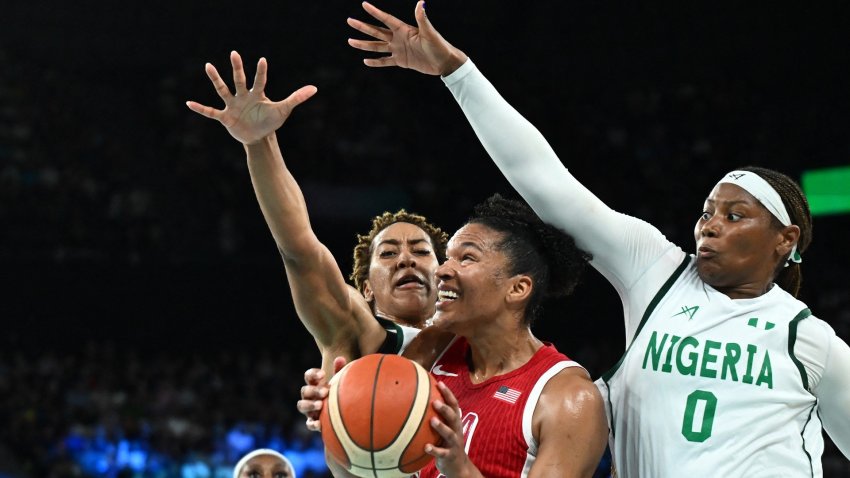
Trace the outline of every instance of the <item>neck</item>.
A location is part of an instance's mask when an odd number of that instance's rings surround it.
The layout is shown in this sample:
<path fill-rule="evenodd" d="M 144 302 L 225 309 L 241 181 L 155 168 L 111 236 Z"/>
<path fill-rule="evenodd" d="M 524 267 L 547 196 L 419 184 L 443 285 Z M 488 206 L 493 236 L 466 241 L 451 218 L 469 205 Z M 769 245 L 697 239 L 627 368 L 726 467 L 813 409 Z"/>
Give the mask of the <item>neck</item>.
<path fill-rule="evenodd" d="M 508 333 L 501 332 L 483 337 L 467 338 L 470 348 L 467 358 L 471 382 L 476 383 L 481 383 L 493 377 L 507 373 L 517 369 L 527 363 L 536 352 L 543 346 L 542 342 L 533 336 L 527 325 Z"/>
<path fill-rule="evenodd" d="M 732 287 L 715 287 L 715 289 L 734 300 L 739 299 L 747 299 L 759 297 L 770 291 L 774 286 L 774 282 L 769 282 L 766 284 L 745 284 Z"/>
<path fill-rule="evenodd" d="M 424 327 L 426 320 L 431 316 L 419 316 L 397 315 L 388 313 L 378 308 L 376 308 L 373 313 L 376 316 L 393 322 L 402 325 L 418 328 Z"/>

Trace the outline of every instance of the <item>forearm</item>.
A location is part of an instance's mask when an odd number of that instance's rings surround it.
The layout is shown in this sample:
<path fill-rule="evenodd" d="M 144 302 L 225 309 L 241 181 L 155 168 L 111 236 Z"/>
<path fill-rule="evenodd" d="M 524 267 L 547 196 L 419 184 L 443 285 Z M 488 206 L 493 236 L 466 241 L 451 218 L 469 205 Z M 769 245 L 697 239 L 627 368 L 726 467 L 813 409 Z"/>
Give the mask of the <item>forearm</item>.
<path fill-rule="evenodd" d="M 314 239 L 304 198 L 299 186 L 285 165 L 282 154 L 277 142 L 276 135 L 273 133 L 257 143 L 245 146 L 248 167 L 252 183 L 261 211 L 279 249 L 285 259 L 293 259 L 307 252 L 307 247 Z"/>
<path fill-rule="evenodd" d="M 578 246 L 594 256 L 593 265 L 618 287 L 629 287 L 640 274 L 671 245 L 654 227 L 640 220 L 614 211 L 574 178 L 539 131 L 507 102 L 471 62 L 467 61 L 464 65 L 444 80 L 462 109 L 474 131 L 492 159 L 512 185 L 544 221 L 561 229 L 573 236 Z"/>
<path fill-rule="evenodd" d="M 304 198 L 299 186 L 285 165 L 274 133 L 256 144 L 246 145 L 247 161 L 254 190 L 263 215 L 283 258 L 293 302 L 299 318 L 316 340 L 323 352 L 328 347 L 346 357 L 357 337 L 377 335 L 374 331 L 380 329 L 359 293 L 347 284 L 332 254 L 318 239 L 312 231 Z"/>
<path fill-rule="evenodd" d="M 467 61 L 464 65 L 448 77 L 444 81 L 461 107 L 470 124 L 484 147 L 495 163 L 514 187 L 538 213 L 548 211 L 551 200 L 548 189 L 540 190 L 540 182 L 552 177 L 563 178 L 566 171 L 555 153 L 540 132 L 508 103 L 471 62 Z"/>
<path fill-rule="evenodd" d="M 576 235 L 577 242 L 582 240 L 578 233 L 589 234 L 606 229 L 597 227 L 594 222 L 615 214 L 571 175 L 541 133 L 507 102 L 471 62 L 467 61 L 464 65 L 444 80 L 462 109 L 474 131 L 494 162 L 513 186 L 543 220 Z"/>

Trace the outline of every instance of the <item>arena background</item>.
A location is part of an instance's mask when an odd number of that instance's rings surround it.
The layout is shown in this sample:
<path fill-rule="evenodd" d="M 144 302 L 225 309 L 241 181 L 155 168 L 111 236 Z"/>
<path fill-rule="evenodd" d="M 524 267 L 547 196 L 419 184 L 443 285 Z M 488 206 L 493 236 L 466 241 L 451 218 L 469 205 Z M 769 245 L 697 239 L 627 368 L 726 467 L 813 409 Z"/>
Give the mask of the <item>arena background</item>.
<path fill-rule="evenodd" d="M 307 470 L 316 437 L 306 433 L 294 409 L 304 369 L 319 363 L 315 347 L 295 316 L 279 256 L 255 203 L 241 146 L 218 124 L 190 112 L 183 104 L 188 99 L 221 106 L 202 68 L 212 61 L 229 81 L 228 51 L 241 52 L 251 78 L 258 56 L 269 58 L 268 96 L 279 100 L 304 83 L 316 84 L 320 93 L 300 108 L 278 134 L 284 155 L 304 191 L 316 232 L 348 272 L 355 233 L 365 231 L 373 214 L 404 207 L 426 215 L 452 232 L 477 202 L 494 192 L 511 193 L 439 79 L 396 69 L 368 70 L 344 40 L 356 34 L 345 25 L 346 16 L 366 18 L 357 1 L 231 3 L 218 0 L 178 3 L 155 0 L 148 2 L 13 2 L 5 6 L 0 24 L 0 238 L 0 476 L 225 476 L 244 448 L 269 444 L 295 455 L 302 476 L 322 476 L 321 468 Z M 686 249 L 693 248 L 692 228 L 707 192 L 725 171 L 748 163 L 775 168 L 798 178 L 803 170 L 850 165 L 848 6 L 839 1 L 790 7 L 729 2 L 526 2 L 429 0 L 428 15 L 445 37 L 470 55 L 505 97 L 541 130 L 574 174 L 612 207 L 648 220 Z M 599 375 L 616 362 L 623 347 L 620 303 L 614 290 L 593 271 L 571 299 L 551 304 L 534 330 Z M 813 247 L 804 256 L 804 300 L 846 340 L 850 339 L 849 215 L 816 217 Z M 848 462 L 830 444 L 824 457 L 825 476 L 849 476 Z M 374 3 L 411 22 L 413 2 L 383 0 Z"/>

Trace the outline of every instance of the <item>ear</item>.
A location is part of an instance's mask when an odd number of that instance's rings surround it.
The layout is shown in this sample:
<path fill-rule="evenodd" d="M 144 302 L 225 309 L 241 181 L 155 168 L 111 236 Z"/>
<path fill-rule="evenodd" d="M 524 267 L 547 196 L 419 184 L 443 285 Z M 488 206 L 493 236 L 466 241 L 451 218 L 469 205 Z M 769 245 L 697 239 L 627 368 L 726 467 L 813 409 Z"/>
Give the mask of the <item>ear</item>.
<path fill-rule="evenodd" d="M 374 293 L 371 288 L 368 279 L 364 281 L 363 287 L 363 291 L 362 293 L 367 303 L 371 305 L 374 300 Z"/>
<path fill-rule="evenodd" d="M 777 254 L 781 257 L 787 256 L 791 251 L 794 245 L 797 244 L 800 237 L 800 230 L 799 226 L 793 224 L 788 226 L 783 227 L 780 233 L 780 242 L 777 244 L 776 249 Z"/>
<path fill-rule="evenodd" d="M 533 282 L 530 276 L 526 275 L 517 275 L 511 279 L 511 282 L 506 299 L 509 305 L 525 305 L 529 299 L 533 289 Z"/>

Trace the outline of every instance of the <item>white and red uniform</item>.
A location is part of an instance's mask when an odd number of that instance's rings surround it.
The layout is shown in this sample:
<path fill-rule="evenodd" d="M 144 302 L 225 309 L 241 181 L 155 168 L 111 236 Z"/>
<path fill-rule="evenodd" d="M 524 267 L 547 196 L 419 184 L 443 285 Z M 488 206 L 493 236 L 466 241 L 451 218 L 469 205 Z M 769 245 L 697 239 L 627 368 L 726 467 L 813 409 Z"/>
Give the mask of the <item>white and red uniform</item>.
<path fill-rule="evenodd" d="M 488 478 L 526 477 L 536 458 L 538 445 L 532 435 L 531 421 L 539 396 L 549 379 L 565 368 L 581 366 L 556 350 L 552 344 L 546 344 L 538 350 L 526 364 L 506 374 L 493 377 L 479 384 L 473 384 L 470 379 L 468 365 L 469 345 L 465 338 L 457 337 L 447 348 L 430 370 L 436 379 L 445 383 L 458 399 L 462 417 L 465 442 L 465 450 L 473 464 Z M 433 462 L 419 472 L 420 478 L 436 478 L 441 476 Z"/>

